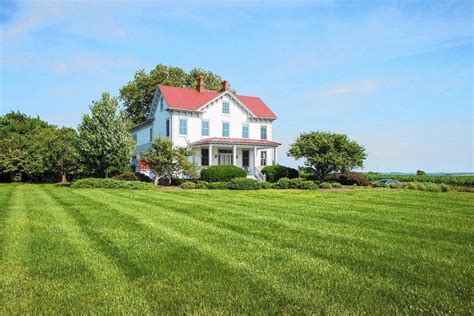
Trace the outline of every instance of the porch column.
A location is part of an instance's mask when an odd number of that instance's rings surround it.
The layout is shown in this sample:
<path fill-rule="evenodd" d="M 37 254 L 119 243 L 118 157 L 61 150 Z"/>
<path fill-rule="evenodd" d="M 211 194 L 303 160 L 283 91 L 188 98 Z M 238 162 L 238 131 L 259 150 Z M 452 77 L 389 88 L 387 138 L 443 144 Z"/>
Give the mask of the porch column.
<path fill-rule="evenodd" d="M 209 154 L 209 163 L 208 163 L 210 167 L 212 165 L 213 157 L 212 148 L 213 150 L 212 145 L 213 144 L 209 144 L 208 148 Z"/>
<path fill-rule="evenodd" d="M 277 149 L 275 146 L 274 151 L 273 164 L 277 164 Z"/>
<path fill-rule="evenodd" d="M 234 144 L 233 149 L 233 165 L 235 166 L 237 165 L 236 156 L 236 147 Z"/>
<path fill-rule="evenodd" d="M 258 166 L 257 165 L 257 147 L 254 147 L 254 167 Z"/>

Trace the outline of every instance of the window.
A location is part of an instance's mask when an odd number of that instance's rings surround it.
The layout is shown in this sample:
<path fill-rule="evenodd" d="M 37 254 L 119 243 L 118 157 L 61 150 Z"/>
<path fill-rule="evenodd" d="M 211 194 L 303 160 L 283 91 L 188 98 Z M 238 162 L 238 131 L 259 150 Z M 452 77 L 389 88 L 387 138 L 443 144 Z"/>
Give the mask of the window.
<path fill-rule="evenodd" d="M 164 107 L 163 96 L 161 96 L 160 99 L 160 111 L 163 111 Z"/>
<path fill-rule="evenodd" d="M 152 142 L 153 138 L 153 129 L 154 128 L 150 127 L 149 134 L 149 141 Z"/>
<path fill-rule="evenodd" d="M 229 103 L 227 102 L 223 102 L 222 113 L 229 114 L 230 112 Z"/>
<path fill-rule="evenodd" d="M 267 152 L 265 151 L 261 151 L 261 166 L 266 166 L 267 164 Z"/>
<path fill-rule="evenodd" d="M 201 151 L 201 166 L 208 166 L 209 164 L 209 149 L 205 148 L 202 148 Z"/>
<path fill-rule="evenodd" d="M 242 138 L 249 138 L 249 126 L 246 124 L 245 123 L 242 127 Z"/>
<path fill-rule="evenodd" d="M 230 123 L 226 122 L 223 122 L 222 125 L 222 137 L 229 137 L 230 131 L 229 133 L 230 127 Z"/>
<path fill-rule="evenodd" d="M 202 136 L 209 136 L 209 121 L 202 121 Z"/>
<path fill-rule="evenodd" d="M 261 139 L 262 139 L 266 140 L 267 138 L 267 126 L 261 126 Z"/>
<path fill-rule="evenodd" d="M 135 142 L 137 142 L 137 134 L 133 134 L 132 136 Z"/>
<path fill-rule="evenodd" d="M 180 119 L 179 122 L 179 134 L 182 135 L 187 135 L 187 120 L 185 119 Z"/>
<path fill-rule="evenodd" d="M 166 137 L 169 137 L 170 135 L 170 119 L 166 119 Z"/>

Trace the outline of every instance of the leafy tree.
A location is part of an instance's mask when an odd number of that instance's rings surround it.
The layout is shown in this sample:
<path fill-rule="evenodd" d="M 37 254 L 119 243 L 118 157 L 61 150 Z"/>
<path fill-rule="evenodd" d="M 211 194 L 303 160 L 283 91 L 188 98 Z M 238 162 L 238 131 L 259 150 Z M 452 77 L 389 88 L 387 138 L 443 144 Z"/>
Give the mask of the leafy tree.
<path fill-rule="evenodd" d="M 426 176 L 426 172 L 422 170 L 417 170 L 416 173 L 417 176 Z"/>
<path fill-rule="evenodd" d="M 157 84 L 162 84 L 172 86 L 194 88 L 196 84 L 196 77 L 200 75 L 204 76 L 205 80 L 206 89 L 216 91 L 220 91 L 222 78 L 220 76 L 209 71 L 197 68 L 192 69 L 189 73 L 178 67 L 159 64 L 147 74 L 143 69 L 137 71 L 132 81 L 128 82 L 125 86 L 120 89 L 120 98 L 124 103 L 125 112 L 127 116 L 135 125 L 147 119 L 153 99 Z"/>
<path fill-rule="evenodd" d="M 58 128 L 43 121 L 38 118 L 33 118 L 18 112 L 12 112 L 0 117 L 0 149 L 0 176 L 3 181 L 24 181 L 28 180 L 41 181 L 54 181 L 61 175 L 64 181 L 67 175 L 79 169 L 77 162 L 75 143 L 77 138 L 77 134 L 73 129 L 67 128 Z"/>
<path fill-rule="evenodd" d="M 61 128 L 57 129 L 44 129 L 39 136 L 42 139 L 41 146 L 38 150 L 43 152 L 43 157 L 46 157 L 44 164 L 47 170 L 53 173 L 58 177 L 60 177 L 63 183 L 67 181 L 67 176 L 71 174 L 77 173 L 80 171 L 80 167 L 78 163 L 79 159 L 79 155 L 77 150 L 78 136 L 76 130 L 69 128 Z"/>
<path fill-rule="evenodd" d="M 79 135 L 78 148 L 82 163 L 91 171 L 98 175 L 107 177 L 111 173 L 118 173 L 124 171 L 129 165 L 129 160 L 135 147 L 135 143 L 129 132 L 130 124 L 126 118 L 124 112 L 120 111 L 117 98 L 111 97 L 109 93 L 104 92 L 100 101 L 93 101 L 90 107 L 91 115 L 87 114 L 83 115 L 82 122 L 78 127 Z"/>
<path fill-rule="evenodd" d="M 346 135 L 327 132 L 310 132 L 308 133 L 302 133 L 293 144 L 291 144 L 288 151 L 288 155 L 296 159 L 302 158 L 306 159 L 305 164 L 308 167 L 315 173 L 319 180 L 323 181 L 328 174 L 338 172 L 347 172 L 354 168 L 363 167 L 363 163 L 367 155 L 364 147 L 349 139 Z"/>
<path fill-rule="evenodd" d="M 196 177 L 196 165 L 187 158 L 193 154 L 193 150 L 189 147 L 174 147 L 170 139 L 158 137 L 153 142 L 150 147 L 141 153 L 141 159 L 146 162 L 155 173 L 155 185 L 157 185 L 159 178 L 165 177 L 170 179 L 181 174 Z"/>

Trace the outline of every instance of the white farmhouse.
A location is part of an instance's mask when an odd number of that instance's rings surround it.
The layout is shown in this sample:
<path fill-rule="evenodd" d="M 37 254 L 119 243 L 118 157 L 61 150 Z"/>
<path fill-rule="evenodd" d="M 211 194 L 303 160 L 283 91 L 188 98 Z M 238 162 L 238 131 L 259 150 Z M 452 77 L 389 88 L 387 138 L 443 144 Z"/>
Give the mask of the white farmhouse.
<path fill-rule="evenodd" d="M 254 177 L 260 180 L 265 180 L 260 171 L 264 166 L 277 163 L 277 148 L 280 144 L 272 140 L 272 123 L 277 117 L 259 97 L 244 96 L 235 94 L 228 90 L 228 81 L 222 81 L 222 88 L 220 92 L 205 90 L 203 77 L 199 77 L 195 89 L 158 85 L 156 90 L 148 119 L 144 122 L 132 128 L 131 132 L 137 143 L 135 154 L 138 163 L 136 167 L 140 172 L 151 175 L 145 163 L 140 162 L 140 152 L 148 148 L 155 137 L 169 137 L 175 146 L 185 146 L 189 145 L 195 149 L 195 153 L 192 158 L 199 168 L 212 165 L 236 165 L 246 170 L 250 177 Z"/>

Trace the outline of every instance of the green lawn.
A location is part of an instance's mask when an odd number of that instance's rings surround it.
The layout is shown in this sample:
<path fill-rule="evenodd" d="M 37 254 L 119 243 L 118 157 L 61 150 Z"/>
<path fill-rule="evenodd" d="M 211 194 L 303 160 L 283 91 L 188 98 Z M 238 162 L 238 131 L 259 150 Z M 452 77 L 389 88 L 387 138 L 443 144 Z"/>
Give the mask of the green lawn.
<path fill-rule="evenodd" d="M 340 192 L 263 190 L 247 192 L 202 190 L 146 191 L 75 189 L 46 185 L 0 185 L 0 314 L 11 313 L 137 313 L 321 313 L 446 313 L 473 314 L 474 195 L 465 193 L 434 193 L 404 190 L 369 190 Z"/>

